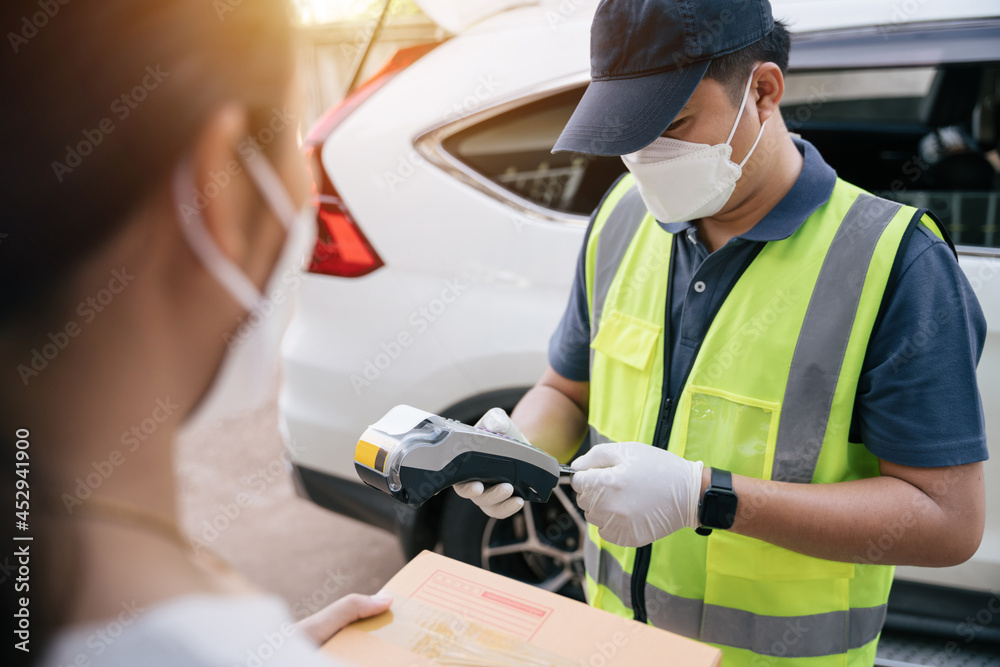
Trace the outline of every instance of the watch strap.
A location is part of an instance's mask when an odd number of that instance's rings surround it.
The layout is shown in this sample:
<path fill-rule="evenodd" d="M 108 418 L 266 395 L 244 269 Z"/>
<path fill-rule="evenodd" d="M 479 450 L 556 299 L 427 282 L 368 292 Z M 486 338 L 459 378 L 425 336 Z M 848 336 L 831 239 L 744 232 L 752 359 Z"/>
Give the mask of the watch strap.
<path fill-rule="evenodd" d="M 732 474 L 728 471 L 712 467 L 711 471 L 710 488 L 714 488 L 723 489 L 729 491 L 733 491 L 732 480 Z"/>

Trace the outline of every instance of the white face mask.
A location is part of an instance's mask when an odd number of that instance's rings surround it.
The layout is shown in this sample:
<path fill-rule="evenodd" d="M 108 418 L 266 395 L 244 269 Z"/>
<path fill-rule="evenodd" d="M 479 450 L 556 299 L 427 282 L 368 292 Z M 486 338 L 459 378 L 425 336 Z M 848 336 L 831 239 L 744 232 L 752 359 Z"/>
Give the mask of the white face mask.
<path fill-rule="evenodd" d="M 227 352 L 209 390 L 182 425 L 183 431 L 193 431 L 221 419 L 264 406 L 273 387 L 282 338 L 293 314 L 295 290 L 300 286 L 303 265 L 311 255 L 316 239 L 317 229 L 314 206 L 308 204 L 298 213 L 284 184 L 262 154 L 243 164 L 269 206 L 286 230 L 284 245 L 262 293 L 253 282 L 218 246 L 208 232 L 199 209 L 189 203 L 196 186 L 187 163 L 181 165 L 174 177 L 174 194 L 182 231 L 189 245 L 202 264 L 248 313 L 236 330 L 226 334 Z"/>
<path fill-rule="evenodd" d="M 716 145 L 698 144 L 662 137 L 636 152 L 622 156 L 623 162 L 635 178 L 639 192 L 648 210 L 658 221 L 666 223 L 694 220 L 717 213 L 730 198 L 746 164 L 761 138 L 766 122 L 762 124 L 754 144 L 741 163 L 737 165 L 730 160 L 732 153 L 731 143 L 747 102 L 753 75 L 753 71 L 747 84 L 736 121 L 725 143 Z"/>

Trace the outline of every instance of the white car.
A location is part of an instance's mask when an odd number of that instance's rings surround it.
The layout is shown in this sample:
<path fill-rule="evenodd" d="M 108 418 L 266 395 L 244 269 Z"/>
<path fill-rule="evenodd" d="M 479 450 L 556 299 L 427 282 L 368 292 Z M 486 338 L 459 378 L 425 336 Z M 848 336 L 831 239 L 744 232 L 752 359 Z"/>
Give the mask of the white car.
<path fill-rule="evenodd" d="M 354 470 L 353 453 L 359 435 L 394 405 L 405 403 L 472 424 L 493 405 L 511 409 L 547 365 L 547 344 L 564 310 L 588 216 L 624 166 L 618 158 L 549 153 L 589 80 L 589 26 L 596 3 L 571 1 L 505 8 L 518 2 L 423 1 L 425 10 L 456 35 L 440 44 L 408 48 L 315 125 L 307 140 L 321 206 L 316 257 L 300 291 L 300 306 L 284 345 L 285 382 L 280 399 L 300 492 L 324 507 L 397 533 L 408 558 L 425 547 L 566 594 L 580 596 L 583 524 L 567 487 L 560 487 L 548 504 L 533 505 L 506 521 L 490 519 L 448 490 L 414 511 L 363 485 Z M 990 440 L 1000 441 L 1000 247 L 997 145 L 1000 132 L 1000 10 L 989 0 L 851 2 L 774 2 L 775 15 L 791 24 L 793 47 L 783 113 L 791 129 L 814 143 L 844 179 L 888 197 L 932 208 L 947 224 L 990 324 L 979 375 Z M 999 465 L 987 462 L 988 529 L 977 555 L 962 566 L 940 569 L 898 567 L 887 626 L 960 637 L 1000 640 L 1000 614 L 996 613 L 1000 583 L 1000 514 Z M 931 165 L 921 160 L 920 140 L 933 130 L 960 126 L 976 144 L 975 151 Z"/>

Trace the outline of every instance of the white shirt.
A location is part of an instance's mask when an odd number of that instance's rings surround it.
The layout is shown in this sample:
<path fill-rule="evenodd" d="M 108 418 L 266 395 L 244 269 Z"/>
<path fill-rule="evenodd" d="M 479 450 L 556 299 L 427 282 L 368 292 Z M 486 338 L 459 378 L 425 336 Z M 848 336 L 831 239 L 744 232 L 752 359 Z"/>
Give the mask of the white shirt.
<path fill-rule="evenodd" d="M 83 627 L 79 626 L 63 629 L 50 643 L 40 663 L 44 667 L 293 667 L 334 667 L 335 663 L 321 653 L 311 639 L 297 632 L 287 607 L 279 597 L 264 595 L 218 595 L 201 594 L 181 597 L 144 609 L 129 602 L 122 603 L 122 611 L 110 621 Z"/>

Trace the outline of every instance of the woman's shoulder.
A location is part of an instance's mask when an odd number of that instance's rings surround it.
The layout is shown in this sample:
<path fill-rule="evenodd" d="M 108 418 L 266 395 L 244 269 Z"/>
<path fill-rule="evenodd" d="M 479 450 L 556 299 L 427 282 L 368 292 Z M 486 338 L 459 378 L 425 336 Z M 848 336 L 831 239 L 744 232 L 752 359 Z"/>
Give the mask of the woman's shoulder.
<path fill-rule="evenodd" d="M 302 665 L 306 667 L 329 667 L 333 664 L 324 658 L 310 640 L 297 632 L 294 622 L 284 602 L 278 597 L 258 594 L 238 595 L 195 594 L 182 596 L 144 609 L 132 601 L 123 601 L 120 613 L 105 622 L 86 626 L 65 628 L 55 636 L 40 664 L 44 667 L 59 665 L 130 666 L 140 664 L 154 666 L 180 665 L 202 667 L 267 664 L 271 667 L 286 665 Z"/>

